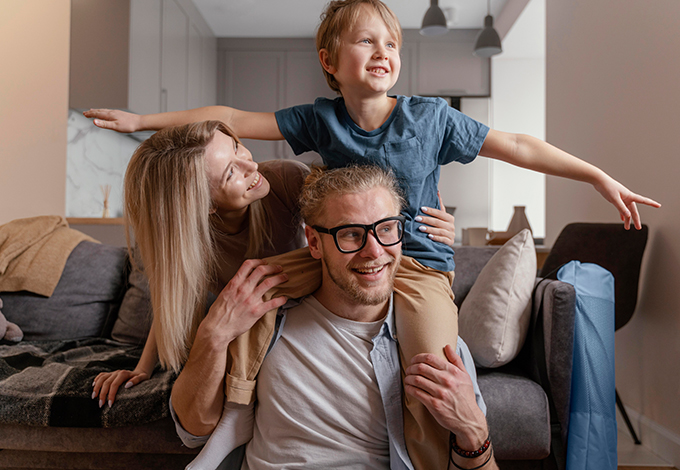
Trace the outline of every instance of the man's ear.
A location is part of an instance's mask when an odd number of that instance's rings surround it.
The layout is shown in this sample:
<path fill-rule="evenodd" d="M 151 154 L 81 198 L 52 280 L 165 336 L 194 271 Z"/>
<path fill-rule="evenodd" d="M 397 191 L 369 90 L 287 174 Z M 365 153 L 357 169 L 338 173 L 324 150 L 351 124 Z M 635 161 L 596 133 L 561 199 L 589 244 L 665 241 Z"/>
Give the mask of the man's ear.
<path fill-rule="evenodd" d="M 330 56 L 328 52 L 325 48 L 319 49 L 319 59 L 321 64 L 325 71 L 332 75 L 337 72 L 337 68 L 331 64 L 330 60 Z"/>
<path fill-rule="evenodd" d="M 313 258 L 318 259 L 322 259 L 321 248 L 321 243 L 319 233 L 315 230 L 309 226 L 305 226 L 305 234 L 309 248 L 311 254 Z"/>

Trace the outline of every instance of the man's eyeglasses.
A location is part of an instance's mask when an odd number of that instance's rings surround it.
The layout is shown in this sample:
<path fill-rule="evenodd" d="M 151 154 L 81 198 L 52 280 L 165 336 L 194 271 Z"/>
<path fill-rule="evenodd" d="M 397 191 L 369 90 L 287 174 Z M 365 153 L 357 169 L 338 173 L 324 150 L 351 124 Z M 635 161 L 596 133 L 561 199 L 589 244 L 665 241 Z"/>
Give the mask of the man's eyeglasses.
<path fill-rule="evenodd" d="M 366 244 L 369 231 L 373 231 L 376 239 L 381 246 L 390 246 L 395 245 L 402 241 L 404 233 L 404 228 L 405 216 L 395 216 L 382 219 L 370 225 L 354 224 L 343 225 L 329 229 L 315 225 L 311 227 L 320 233 L 331 234 L 339 251 L 343 253 L 352 253 L 360 251 Z"/>

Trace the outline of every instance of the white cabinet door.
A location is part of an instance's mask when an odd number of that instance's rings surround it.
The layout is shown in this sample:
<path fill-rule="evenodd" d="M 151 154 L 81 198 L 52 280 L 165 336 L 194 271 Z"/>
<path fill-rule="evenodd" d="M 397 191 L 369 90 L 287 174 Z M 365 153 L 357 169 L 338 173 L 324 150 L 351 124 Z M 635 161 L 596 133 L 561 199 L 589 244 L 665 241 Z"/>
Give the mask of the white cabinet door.
<path fill-rule="evenodd" d="M 431 43 L 421 42 L 418 46 L 418 83 L 417 94 L 435 96 L 489 96 L 489 60 L 479 58 L 473 55 L 471 45 L 467 43 L 453 42 Z"/>
<path fill-rule="evenodd" d="M 273 112 L 283 107 L 284 99 L 284 52 L 258 51 L 225 51 L 223 57 L 223 75 L 225 83 L 221 85 L 224 91 L 224 104 L 241 110 L 259 112 Z M 255 161 L 259 162 L 283 157 L 283 141 L 266 141 L 244 140 L 244 144 L 251 152 Z"/>
<path fill-rule="evenodd" d="M 203 44 L 202 53 L 203 57 L 202 74 L 203 89 L 202 106 L 209 106 L 217 104 L 217 39 L 211 36 L 203 38 Z"/>
<path fill-rule="evenodd" d="M 188 109 L 200 107 L 203 105 L 203 82 L 202 78 L 203 66 L 203 56 L 202 52 L 203 38 L 200 32 L 195 25 L 191 24 L 189 28 L 188 47 Z"/>
<path fill-rule="evenodd" d="M 161 107 L 163 112 L 183 110 L 187 109 L 188 101 L 188 44 L 189 18 L 174 0 L 163 0 L 162 45 L 161 65 L 162 69 L 161 81 L 162 97 Z"/>
<path fill-rule="evenodd" d="M 289 51 L 286 53 L 285 94 L 284 107 L 313 103 L 316 98 L 325 97 L 333 99 L 338 96 L 328 85 L 318 58 L 316 51 Z M 321 156 L 314 152 L 308 152 L 296 157 L 288 144 L 283 144 L 284 158 L 295 158 L 306 163 L 322 164 Z"/>
<path fill-rule="evenodd" d="M 161 36 L 162 14 L 162 0 L 131 0 L 130 7 L 130 37 L 129 52 L 130 60 L 129 69 L 128 108 L 137 113 L 144 114 L 157 113 L 161 111 Z"/>

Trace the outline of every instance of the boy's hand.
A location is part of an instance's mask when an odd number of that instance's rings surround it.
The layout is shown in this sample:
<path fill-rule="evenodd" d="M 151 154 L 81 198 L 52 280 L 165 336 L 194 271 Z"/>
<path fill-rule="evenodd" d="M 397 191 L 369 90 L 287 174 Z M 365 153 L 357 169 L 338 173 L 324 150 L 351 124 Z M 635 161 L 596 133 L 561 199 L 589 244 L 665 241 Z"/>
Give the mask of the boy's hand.
<path fill-rule="evenodd" d="M 415 222 L 421 222 L 430 226 L 422 225 L 418 227 L 420 231 L 428 233 L 428 237 L 433 240 L 447 245 L 453 247 L 455 236 L 455 226 L 454 224 L 455 218 L 444 210 L 426 207 L 422 207 L 421 210 L 431 217 L 416 216 Z M 438 195 L 440 207 L 445 208 L 440 194 L 438 190 Z"/>
<path fill-rule="evenodd" d="M 101 128 L 114 130 L 123 133 L 131 133 L 141 130 L 140 122 L 141 118 L 139 115 L 118 110 L 104 109 L 91 109 L 82 113 L 86 118 L 94 118 L 93 124 Z"/>
<path fill-rule="evenodd" d="M 605 177 L 603 181 L 594 185 L 595 189 L 607 200 L 613 204 L 618 210 L 626 230 L 630 229 L 631 219 L 636 229 L 641 229 L 641 222 L 639 213 L 636 204 L 639 203 L 651 206 L 657 208 L 662 205 L 649 198 L 634 193 L 620 183 L 608 176 Z"/>

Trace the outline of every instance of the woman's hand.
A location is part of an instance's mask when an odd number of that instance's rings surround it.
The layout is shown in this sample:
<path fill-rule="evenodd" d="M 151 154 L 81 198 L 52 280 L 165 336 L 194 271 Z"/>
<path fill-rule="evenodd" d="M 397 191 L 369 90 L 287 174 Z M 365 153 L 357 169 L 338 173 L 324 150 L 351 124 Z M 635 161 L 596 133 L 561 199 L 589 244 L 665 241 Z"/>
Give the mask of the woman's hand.
<path fill-rule="evenodd" d="M 447 245 L 453 247 L 455 236 L 455 224 L 454 226 L 455 217 L 443 210 L 426 207 L 422 207 L 421 210 L 431 217 L 416 216 L 415 222 L 421 222 L 428 225 L 419 225 L 419 230 L 427 233 L 429 238 L 433 240 Z M 438 195 L 440 207 L 445 207 L 440 194 L 438 190 Z"/>
<path fill-rule="evenodd" d="M 131 133 L 141 130 L 141 118 L 139 115 L 118 110 L 106 109 L 91 109 L 82 113 L 86 118 L 93 118 L 94 125 L 101 128 L 114 130 L 121 133 Z"/>
<path fill-rule="evenodd" d="M 206 334 L 214 337 L 227 344 L 248 330 L 268 311 L 279 308 L 288 300 L 284 297 L 278 297 L 265 302 L 262 297 L 269 289 L 286 281 L 288 277 L 285 273 L 281 273 L 281 266 L 275 265 L 268 265 L 264 260 L 250 260 L 244 262 L 241 267 L 221 292 L 211 307 L 206 317 L 201 323 L 199 329 L 205 329 Z"/>
<path fill-rule="evenodd" d="M 122 370 L 111 372 L 98 374 L 93 383 L 94 390 L 92 396 L 92 400 L 99 396 L 99 405 L 100 409 L 106 401 L 110 408 L 113 404 L 119 387 L 125 382 L 125 389 L 129 388 L 150 378 L 151 373 L 144 370 L 135 369 L 134 371 Z"/>
<path fill-rule="evenodd" d="M 637 203 L 648 205 L 652 207 L 659 208 L 661 205 L 657 202 L 649 198 L 634 193 L 617 181 L 607 175 L 605 175 L 600 182 L 594 184 L 595 189 L 608 201 L 616 207 L 624 224 L 626 230 L 630 229 L 631 221 L 637 230 L 641 229 L 641 219 L 637 207 Z"/>

